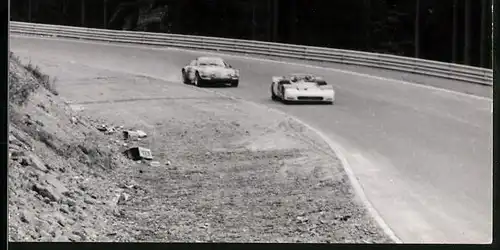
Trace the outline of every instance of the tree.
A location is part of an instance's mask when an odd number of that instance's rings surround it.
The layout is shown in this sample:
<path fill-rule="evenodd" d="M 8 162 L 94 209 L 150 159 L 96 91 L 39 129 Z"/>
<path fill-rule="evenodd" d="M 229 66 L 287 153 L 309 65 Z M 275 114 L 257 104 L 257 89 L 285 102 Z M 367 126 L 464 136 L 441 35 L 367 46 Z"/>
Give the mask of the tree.
<path fill-rule="evenodd" d="M 457 50 L 458 32 L 458 26 L 457 28 L 458 22 L 458 0 L 453 0 L 453 21 L 452 46 L 452 62 L 457 63 Z"/>
<path fill-rule="evenodd" d="M 465 29 L 464 36 L 464 64 L 469 65 L 470 65 L 470 53 L 471 33 L 471 26 L 470 28 L 471 20 L 471 5 L 470 0 L 465 0 L 465 14 L 464 23 Z"/>

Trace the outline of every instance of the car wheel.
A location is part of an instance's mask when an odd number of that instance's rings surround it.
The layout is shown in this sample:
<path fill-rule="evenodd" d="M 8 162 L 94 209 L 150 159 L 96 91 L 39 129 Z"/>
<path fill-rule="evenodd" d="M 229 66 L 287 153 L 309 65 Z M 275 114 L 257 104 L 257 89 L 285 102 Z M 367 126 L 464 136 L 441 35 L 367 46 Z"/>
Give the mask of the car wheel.
<path fill-rule="evenodd" d="M 188 80 L 184 70 L 182 70 L 182 79 L 184 84 L 189 84 L 189 80 Z"/>
<path fill-rule="evenodd" d="M 273 101 L 277 101 L 279 98 L 275 95 L 273 90 L 271 86 L 271 98 Z"/>
<path fill-rule="evenodd" d="M 239 83 L 239 80 L 235 80 L 237 81 L 233 81 L 231 84 L 231 87 L 238 87 Z"/>
<path fill-rule="evenodd" d="M 198 87 L 202 87 L 203 85 L 203 81 L 199 75 L 198 72 L 196 72 L 194 81 L 194 85 Z"/>
<path fill-rule="evenodd" d="M 287 102 L 283 88 L 281 91 L 281 95 L 280 100 L 281 98 L 282 103 L 287 104 L 288 104 L 288 100 Z"/>

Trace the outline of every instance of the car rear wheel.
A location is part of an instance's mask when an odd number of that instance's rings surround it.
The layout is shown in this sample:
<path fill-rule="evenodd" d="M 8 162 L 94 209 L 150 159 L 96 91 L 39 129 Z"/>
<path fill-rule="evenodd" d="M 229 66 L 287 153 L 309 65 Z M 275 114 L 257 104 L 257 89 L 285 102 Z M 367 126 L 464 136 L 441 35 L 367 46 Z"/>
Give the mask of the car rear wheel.
<path fill-rule="evenodd" d="M 182 79 L 184 84 L 189 84 L 190 83 L 184 70 L 182 70 Z"/>

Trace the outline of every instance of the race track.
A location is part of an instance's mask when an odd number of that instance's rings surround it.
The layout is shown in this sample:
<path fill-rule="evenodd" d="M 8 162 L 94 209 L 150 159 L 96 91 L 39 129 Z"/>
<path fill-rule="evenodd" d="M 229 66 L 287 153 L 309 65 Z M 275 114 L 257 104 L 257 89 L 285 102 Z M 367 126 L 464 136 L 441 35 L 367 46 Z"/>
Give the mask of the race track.
<path fill-rule="evenodd" d="M 321 131 L 342 146 L 351 168 L 363 187 L 368 198 L 386 222 L 403 242 L 489 243 L 492 238 L 492 118 L 490 111 L 491 100 L 409 84 L 405 84 L 325 69 L 251 59 L 240 56 L 222 56 L 234 67 L 240 69 L 241 79 L 239 88 L 213 88 L 213 90 L 279 109 L 298 118 Z M 180 68 L 194 58 L 207 53 L 200 52 L 149 48 L 142 46 L 127 46 L 69 40 L 47 39 L 11 36 L 10 49 L 20 57 L 30 57 L 33 63 L 41 62 L 74 63 L 87 67 L 95 67 L 156 77 L 182 84 L 180 80 Z M 285 105 L 271 101 L 269 88 L 272 75 L 285 75 L 294 72 L 308 72 L 322 76 L 336 88 L 337 101 L 335 105 Z M 63 84 L 64 79 L 60 79 L 59 84 Z"/>

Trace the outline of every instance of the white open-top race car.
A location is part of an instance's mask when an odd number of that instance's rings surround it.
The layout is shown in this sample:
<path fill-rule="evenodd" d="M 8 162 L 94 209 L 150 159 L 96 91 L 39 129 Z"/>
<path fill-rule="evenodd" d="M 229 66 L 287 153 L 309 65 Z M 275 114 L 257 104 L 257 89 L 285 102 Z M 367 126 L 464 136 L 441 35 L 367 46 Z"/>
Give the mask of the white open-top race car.
<path fill-rule="evenodd" d="M 229 84 L 233 87 L 237 87 L 239 83 L 239 71 L 235 69 L 221 58 L 217 57 L 198 57 L 187 65 L 182 68 L 182 76 L 184 84 L 192 84 L 196 86 L 200 87 L 208 85 L 225 84 Z"/>
<path fill-rule="evenodd" d="M 273 76 L 271 87 L 271 96 L 272 100 L 280 100 L 284 102 L 323 102 L 333 104 L 335 100 L 335 92 L 332 86 L 327 84 L 327 83 L 323 78 L 309 74 L 291 74 L 290 77 L 280 76 Z"/>

